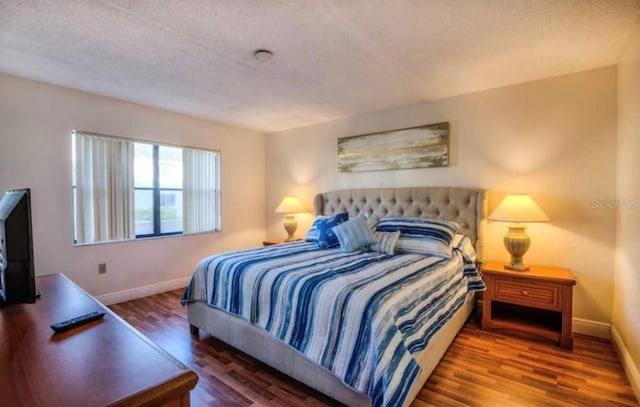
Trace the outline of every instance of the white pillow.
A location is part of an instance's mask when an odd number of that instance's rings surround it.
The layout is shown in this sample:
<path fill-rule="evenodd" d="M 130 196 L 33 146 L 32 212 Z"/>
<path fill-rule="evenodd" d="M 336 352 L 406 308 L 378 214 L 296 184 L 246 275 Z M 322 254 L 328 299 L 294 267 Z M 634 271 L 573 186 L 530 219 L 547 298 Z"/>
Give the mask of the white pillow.
<path fill-rule="evenodd" d="M 395 247 L 397 242 L 400 235 L 400 231 L 390 232 L 383 232 L 375 231 L 374 235 L 377 241 L 373 244 L 368 247 L 369 251 L 372 251 L 384 253 L 392 255 L 395 253 Z"/>

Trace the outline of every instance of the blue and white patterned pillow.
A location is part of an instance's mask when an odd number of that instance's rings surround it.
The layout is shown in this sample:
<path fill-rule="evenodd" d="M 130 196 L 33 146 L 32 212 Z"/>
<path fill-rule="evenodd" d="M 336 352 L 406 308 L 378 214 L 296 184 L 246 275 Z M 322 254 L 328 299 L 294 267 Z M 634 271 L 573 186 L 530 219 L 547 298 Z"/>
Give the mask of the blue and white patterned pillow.
<path fill-rule="evenodd" d="M 459 227 L 456 222 L 441 220 L 435 220 L 419 218 L 399 217 L 389 217 L 387 218 L 382 218 L 378 224 L 376 230 L 389 232 L 394 231 L 400 231 L 401 233 L 395 248 L 396 253 L 414 253 L 428 255 L 432 255 L 444 258 L 451 258 L 452 254 L 452 241 Z"/>
<path fill-rule="evenodd" d="M 323 219 L 327 219 L 330 217 L 319 215 L 315 218 L 315 219 L 312 225 L 308 231 L 307 232 L 305 239 L 305 241 L 312 242 L 317 242 L 318 240 L 319 235 L 319 231 L 317 226 L 319 221 Z"/>
<path fill-rule="evenodd" d="M 376 239 L 371 230 L 364 215 L 359 215 L 337 226 L 333 227 L 333 231 L 337 237 L 343 251 L 347 252 L 351 252 L 359 250 L 367 250 L 370 245 L 376 243 Z"/>
<path fill-rule="evenodd" d="M 475 264 L 477 259 L 477 254 L 475 249 L 469 237 L 461 234 L 456 234 L 452 242 L 452 247 L 456 250 L 461 252 L 466 262 L 470 264 Z"/>
<path fill-rule="evenodd" d="M 398 239 L 400 235 L 400 231 L 390 232 L 383 232 L 378 231 L 374 232 L 375 239 L 376 237 L 376 242 L 368 247 L 368 250 L 371 251 L 389 254 L 393 255 L 395 252 L 395 247 Z"/>
<path fill-rule="evenodd" d="M 362 212 L 357 216 L 359 216 L 363 215 L 367 222 L 367 224 L 372 231 L 373 232 L 375 232 L 379 219 L 374 216 L 373 214 L 369 214 L 368 212 Z"/>
<path fill-rule="evenodd" d="M 309 230 L 305 239 L 307 241 L 313 241 L 317 242 L 320 248 L 330 248 L 339 245 L 339 241 L 332 228 L 348 220 L 348 212 L 342 212 L 329 217 L 318 216 Z"/>

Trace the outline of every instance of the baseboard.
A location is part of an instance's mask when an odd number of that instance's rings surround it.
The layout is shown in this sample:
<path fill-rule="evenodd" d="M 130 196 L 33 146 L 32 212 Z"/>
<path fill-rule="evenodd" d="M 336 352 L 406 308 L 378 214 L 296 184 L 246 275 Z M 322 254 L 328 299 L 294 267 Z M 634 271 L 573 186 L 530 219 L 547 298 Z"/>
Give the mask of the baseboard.
<path fill-rule="evenodd" d="M 574 317 L 572 320 L 572 331 L 575 333 L 606 339 L 611 339 L 611 324 L 602 322 L 579 318 Z"/>
<path fill-rule="evenodd" d="M 613 325 L 611 328 L 612 343 L 618 354 L 628 379 L 637 399 L 640 400 L 640 372 L 637 367 L 615 327 Z"/>
<path fill-rule="evenodd" d="M 131 300 L 168 291 L 179 288 L 186 287 L 189 281 L 190 277 L 185 277 L 183 278 L 156 283 L 149 285 L 138 287 L 112 293 L 105 294 L 97 296 L 96 297 L 99 301 L 106 305 L 108 305 Z"/>

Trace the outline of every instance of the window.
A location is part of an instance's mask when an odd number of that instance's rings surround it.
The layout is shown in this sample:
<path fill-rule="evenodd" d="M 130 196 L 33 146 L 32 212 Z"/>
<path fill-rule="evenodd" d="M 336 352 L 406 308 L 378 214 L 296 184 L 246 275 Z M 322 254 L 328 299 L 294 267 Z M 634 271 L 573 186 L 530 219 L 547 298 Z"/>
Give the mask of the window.
<path fill-rule="evenodd" d="M 219 152 L 160 144 L 79 132 L 72 132 L 72 166 L 74 217 L 74 243 L 79 244 L 214 231 L 220 230 L 219 185 Z"/>
<path fill-rule="evenodd" d="M 156 236 L 179 234 L 183 233 L 183 207 L 182 203 L 183 191 L 183 152 L 182 148 L 135 142 L 134 148 L 135 220 L 135 233 L 137 238 Z"/>

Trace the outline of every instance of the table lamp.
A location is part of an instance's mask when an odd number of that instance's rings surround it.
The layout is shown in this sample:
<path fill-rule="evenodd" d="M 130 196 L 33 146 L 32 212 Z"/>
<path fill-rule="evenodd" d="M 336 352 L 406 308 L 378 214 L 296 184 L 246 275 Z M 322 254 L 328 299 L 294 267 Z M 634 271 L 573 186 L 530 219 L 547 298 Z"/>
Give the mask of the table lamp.
<path fill-rule="evenodd" d="M 529 270 L 529 266 L 523 263 L 523 257 L 530 245 L 531 241 L 530 237 L 525 232 L 527 226 L 521 223 L 538 222 L 544 222 L 549 221 L 548 217 L 528 194 L 512 194 L 503 199 L 501 202 L 490 215 L 488 219 L 493 221 L 508 222 L 512 223 L 507 226 L 509 230 L 504 239 L 504 244 L 507 250 L 511 255 L 511 262 L 504 267 L 507 269 L 521 271 Z"/>
<path fill-rule="evenodd" d="M 284 227 L 288 234 L 286 241 L 291 241 L 295 240 L 294 234 L 297 228 L 297 221 L 295 217 L 295 213 L 303 212 L 303 209 L 297 197 L 289 196 L 285 196 L 277 207 L 275 211 L 277 213 L 285 213 Z"/>

